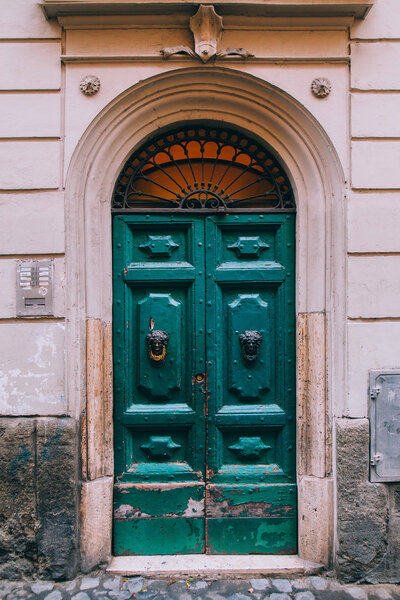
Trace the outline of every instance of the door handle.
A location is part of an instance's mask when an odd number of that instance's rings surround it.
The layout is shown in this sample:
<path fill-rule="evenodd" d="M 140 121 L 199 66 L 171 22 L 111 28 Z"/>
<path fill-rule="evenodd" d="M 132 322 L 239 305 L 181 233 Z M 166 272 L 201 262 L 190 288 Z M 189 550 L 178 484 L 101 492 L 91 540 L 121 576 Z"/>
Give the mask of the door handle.
<path fill-rule="evenodd" d="M 255 330 L 248 330 L 241 334 L 240 333 L 239 339 L 241 347 L 242 355 L 245 361 L 250 364 L 255 362 L 258 358 L 260 346 L 262 341 L 262 335 L 259 331 Z"/>
<path fill-rule="evenodd" d="M 169 336 L 167 332 L 160 330 L 152 330 L 151 333 L 146 335 L 146 340 L 148 348 L 148 352 L 150 360 L 157 366 L 161 366 L 165 359 L 167 346 L 169 341 Z"/>

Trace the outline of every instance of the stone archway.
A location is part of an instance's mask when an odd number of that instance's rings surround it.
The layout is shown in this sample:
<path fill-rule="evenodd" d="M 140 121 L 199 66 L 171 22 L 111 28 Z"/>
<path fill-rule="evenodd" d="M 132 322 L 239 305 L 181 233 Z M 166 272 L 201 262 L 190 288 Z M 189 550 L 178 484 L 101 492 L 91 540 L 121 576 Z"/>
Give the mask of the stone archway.
<path fill-rule="evenodd" d="M 67 294 L 67 394 L 72 411 L 82 424 L 81 540 L 82 569 L 89 569 L 108 558 L 111 545 L 112 453 L 111 276 L 111 221 L 110 204 L 114 182 L 127 156 L 156 130 L 184 120 L 209 120 L 229 123 L 265 141 L 279 157 L 291 179 L 298 209 L 297 232 L 297 391 L 299 515 L 299 554 L 302 559 L 328 564 L 332 553 L 333 527 L 333 489 L 331 439 L 330 398 L 343 393 L 343 353 L 345 296 L 344 292 L 345 232 L 343 211 L 344 197 L 344 178 L 338 158 L 327 135 L 312 115 L 292 97 L 264 81 L 231 69 L 199 67 L 168 72 L 142 82 L 120 95 L 99 114 L 84 134 L 75 151 L 68 172 L 66 184 L 66 211 L 67 277 L 70 282 Z"/>

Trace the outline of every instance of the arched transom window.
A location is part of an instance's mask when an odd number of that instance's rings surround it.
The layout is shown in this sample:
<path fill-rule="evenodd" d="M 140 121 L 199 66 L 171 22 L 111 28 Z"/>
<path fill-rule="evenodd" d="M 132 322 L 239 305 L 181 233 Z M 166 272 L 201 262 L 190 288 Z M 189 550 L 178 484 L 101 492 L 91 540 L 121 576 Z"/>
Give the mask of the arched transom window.
<path fill-rule="evenodd" d="M 124 166 L 115 185 L 112 204 L 113 212 L 139 211 L 153 208 L 158 210 L 205 211 L 247 211 L 254 209 L 258 211 L 276 211 L 293 212 L 295 208 L 293 191 L 287 176 L 275 157 L 269 150 L 240 132 L 225 127 L 188 125 L 167 132 L 151 139 L 132 154 Z"/>

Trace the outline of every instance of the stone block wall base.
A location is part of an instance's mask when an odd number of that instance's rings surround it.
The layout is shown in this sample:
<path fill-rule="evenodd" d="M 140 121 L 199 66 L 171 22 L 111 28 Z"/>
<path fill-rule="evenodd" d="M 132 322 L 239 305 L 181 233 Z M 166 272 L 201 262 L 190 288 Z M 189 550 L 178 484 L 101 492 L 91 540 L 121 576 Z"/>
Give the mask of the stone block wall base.
<path fill-rule="evenodd" d="M 389 572 L 392 581 L 400 579 L 400 558 L 398 552 L 400 539 L 399 528 L 392 528 L 389 510 L 388 485 L 369 482 L 369 419 L 337 419 L 337 472 L 338 538 L 337 569 L 338 577 L 347 582 L 356 581 L 388 581 Z"/>
<path fill-rule="evenodd" d="M 77 566 L 77 430 L 75 421 L 69 418 L 42 417 L 38 418 L 0 418 L 0 528 L 1 550 L 0 578 L 11 579 L 36 576 L 46 579 L 60 580 L 75 577 Z"/>

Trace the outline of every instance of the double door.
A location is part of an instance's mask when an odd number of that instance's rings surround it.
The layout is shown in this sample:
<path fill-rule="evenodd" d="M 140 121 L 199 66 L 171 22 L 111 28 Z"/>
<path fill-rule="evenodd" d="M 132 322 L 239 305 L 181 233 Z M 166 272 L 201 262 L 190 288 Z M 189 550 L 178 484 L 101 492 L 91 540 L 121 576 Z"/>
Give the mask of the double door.
<path fill-rule="evenodd" d="M 176 214 L 118 214 L 113 222 L 114 272 L 114 371 L 115 433 L 114 554 L 239 553 L 291 554 L 297 551 L 295 444 L 294 214 L 253 214 L 212 215 Z"/>

